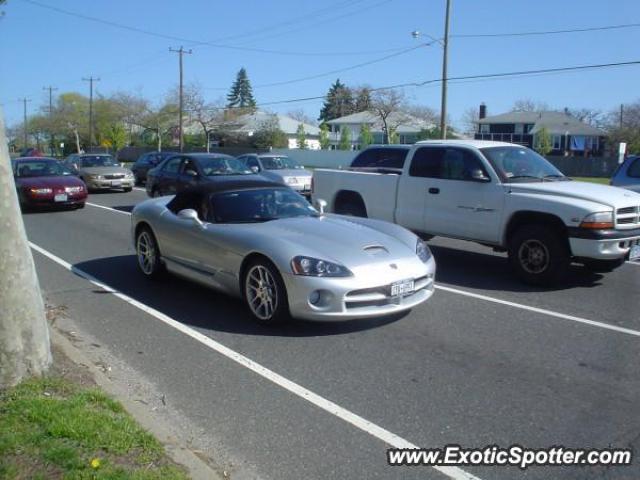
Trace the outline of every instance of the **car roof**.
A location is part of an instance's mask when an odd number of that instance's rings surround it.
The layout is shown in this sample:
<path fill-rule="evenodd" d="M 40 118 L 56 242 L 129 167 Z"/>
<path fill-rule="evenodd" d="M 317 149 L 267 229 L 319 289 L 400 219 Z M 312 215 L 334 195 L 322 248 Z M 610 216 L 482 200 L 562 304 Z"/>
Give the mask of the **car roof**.
<path fill-rule="evenodd" d="M 367 149 L 375 148 L 392 149 L 403 149 L 408 150 L 413 146 L 409 144 L 371 144 L 365 149 L 363 149 L 363 151 Z"/>
<path fill-rule="evenodd" d="M 58 159 L 57 159 L 50 157 L 33 156 L 31 157 L 20 157 L 12 160 L 16 163 L 27 161 L 53 161 L 58 162 Z"/>
<path fill-rule="evenodd" d="M 425 140 L 416 142 L 416 145 L 438 145 L 461 146 L 480 148 L 493 147 L 518 147 L 522 148 L 522 145 L 504 142 L 484 140 L 448 139 L 443 139 L 439 140 Z"/>
<path fill-rule="evenodd" d="M 217 158 L 236 158 L 232 156 L 227 154 L 219 153 L 191 153 L 181 154 L 178 152 L 174 152 L 177 154 L 196 159 Z"/>

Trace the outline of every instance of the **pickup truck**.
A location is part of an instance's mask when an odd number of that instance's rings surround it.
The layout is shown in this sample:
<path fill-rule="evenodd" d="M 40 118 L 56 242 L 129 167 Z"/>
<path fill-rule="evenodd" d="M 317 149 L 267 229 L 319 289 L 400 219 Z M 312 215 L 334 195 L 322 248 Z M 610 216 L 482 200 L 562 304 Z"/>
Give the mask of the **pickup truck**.
<path fill-rule="evenodd" d="M 421 141 L 413 145 L 375 146 L 365 149 L 356 156 L 349 170 L 318 169 L 314 171 L 312 200 L 325 200 L 327 210 L 335 213 L 380 219 L 399 224 L 427 237 L 440 236 L 472 241 L 508 253 L 509 262 L 517 275 L 526 283 L 541 285 L 558 284 L 574 261 L 594 271 L 603 272 L 610 271 L 624 263 L 625 259 L 640 260 L 640 194 L 619 188 L 591 183 L 572 181 L 541 156 L 526 147 L 508 143 L 470 140 Z"/>

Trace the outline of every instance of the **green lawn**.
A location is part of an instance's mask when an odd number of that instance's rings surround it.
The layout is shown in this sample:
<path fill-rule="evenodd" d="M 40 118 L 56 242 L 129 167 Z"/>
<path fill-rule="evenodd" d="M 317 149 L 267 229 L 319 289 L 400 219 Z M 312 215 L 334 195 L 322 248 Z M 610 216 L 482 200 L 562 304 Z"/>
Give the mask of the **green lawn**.
<path fill-rule="evenodd" d="M 14 388 L 0 391 L 0 479 L 25 479 L 158 480 L 162 479 L 175 480 L 188 478 L 182 469 L 176 466 L 166 458 L 162 445 L 150 434 L 145 431 L 126 413 L 121 405 L 96 388 L 85 388 L 64 379 L 54 377 L 50 378 L 29 380 Z"/>
<path fill-rule="evenodd" d="M 587 182 L 596 183 L 606 185 L 608 185 L 610 180 L 608 177 L 571 177 L 573 180 Z"/>

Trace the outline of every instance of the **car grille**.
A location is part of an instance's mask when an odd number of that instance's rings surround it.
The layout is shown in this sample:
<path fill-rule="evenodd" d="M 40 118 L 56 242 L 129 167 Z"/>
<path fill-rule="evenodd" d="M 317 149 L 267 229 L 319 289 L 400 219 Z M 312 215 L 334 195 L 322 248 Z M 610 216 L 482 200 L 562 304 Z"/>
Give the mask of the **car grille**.
<path fill-rule="evenodd" d="M 622 229 L 628 229 L 640 227 L 640 206 L 632 206 L 618 209 L 616 213 L 616 226 Z"/>
<path fill-rule="evenodd" d="M 429 286 L 433 281 L 426 276 L 414 279 L 414 291 L 402 297 L 391 297 L 391 285 L 387 285 L 370 288 L 354 290 L 346 294 L 345 299 L 345 306 L 347 310 L 377 306 L 383 306 L 393 304 L 398 304 L 403 299 L 410 299 Z"/>
<path fill-rule="evenodd" d="M 104 178 L 109 180 L 120 179 L 126 178 L 124 174 L 110 174 L 108 175 L 104 175 Z"/>

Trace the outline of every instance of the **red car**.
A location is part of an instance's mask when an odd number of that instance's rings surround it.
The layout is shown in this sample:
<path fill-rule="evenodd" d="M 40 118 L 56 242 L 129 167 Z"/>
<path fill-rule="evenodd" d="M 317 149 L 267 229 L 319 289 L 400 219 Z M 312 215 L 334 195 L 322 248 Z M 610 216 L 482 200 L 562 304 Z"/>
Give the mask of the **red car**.
<path fill-rule="evenodd" d="M 39 157 L 16 158 L 12 163 L 13 172 L 19 199 L 22 208 L 66 206 L 76 208 L 83 208 L 87 197 L 87 189 L 85 183 L 73 174 L 69 169 L 53 158 Z"/>

